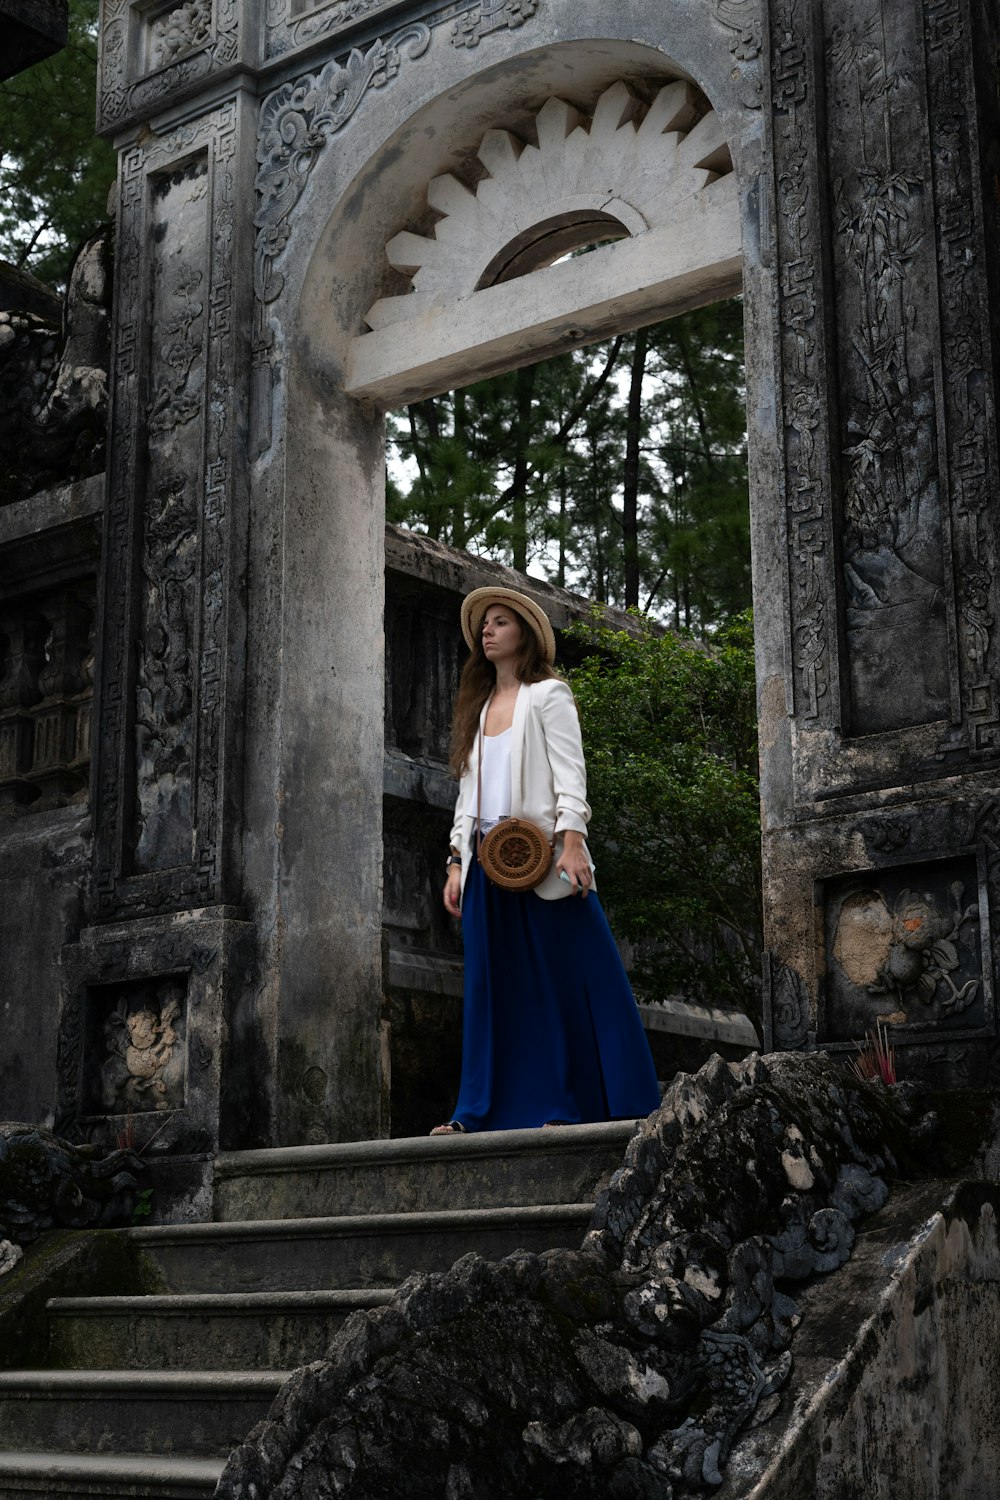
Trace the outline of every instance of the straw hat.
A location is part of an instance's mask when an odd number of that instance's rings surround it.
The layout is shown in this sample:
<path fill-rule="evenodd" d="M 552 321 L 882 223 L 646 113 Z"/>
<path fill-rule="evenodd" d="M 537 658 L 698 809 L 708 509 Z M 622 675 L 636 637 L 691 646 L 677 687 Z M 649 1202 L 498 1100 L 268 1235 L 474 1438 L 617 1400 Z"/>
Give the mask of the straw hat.
<path fill-rule="evenodd" d="M 555 658 L 555 639 L 552 625 L 543 610 L 533 599 L 518 591 L 498 586 L 488 586 L 474 590 L 464 598 L 461 608 L 461 626 L 466 643 L 472 649 L 481 633 L 484 616 L 489 606 L 497 604 L 506 605 L 530 626 L 534 633 L 547 663 L 553 665 Z"/>

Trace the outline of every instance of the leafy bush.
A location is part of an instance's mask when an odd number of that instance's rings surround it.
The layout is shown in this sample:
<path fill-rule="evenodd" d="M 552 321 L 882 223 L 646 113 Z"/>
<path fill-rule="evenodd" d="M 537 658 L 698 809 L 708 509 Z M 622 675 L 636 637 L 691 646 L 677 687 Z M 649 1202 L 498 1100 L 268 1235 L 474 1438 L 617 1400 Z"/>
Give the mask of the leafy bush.
<path fill-rule="evenodd" d="M 592 622 L 574 627 L 568 635 L 586 654 L 569 675 L 580 709 L 588 769 L 589 796 L 595 810 L 590 842 L 598 872 L 598 885 L 617 934 L 634 949 L 633 982 L 642 999 L 661 999 L 670 994 L 736 1003 L 760 1028 L 761 899 L 758 771 L 752 626 L 749 615 L 740 615 L 705 644 L 677 634 L 659 634 L 642 624 L 635 635 L 609 629 L 596 614 Z"/>

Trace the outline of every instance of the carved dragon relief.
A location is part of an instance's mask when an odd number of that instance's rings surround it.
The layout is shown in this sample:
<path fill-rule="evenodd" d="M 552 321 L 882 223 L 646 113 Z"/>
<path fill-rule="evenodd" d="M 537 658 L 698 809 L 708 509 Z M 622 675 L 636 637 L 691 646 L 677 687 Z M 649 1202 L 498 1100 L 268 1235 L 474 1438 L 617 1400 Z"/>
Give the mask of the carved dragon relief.
<path fill-rule="evenodd" d="M 161 329 L 160 362 L 161 373 L 148 412 L 148 428 L 151 434 L 164 433 L 191 420 L 201 409 L 201 399 L 186 392 L 191 368 L 203 351 L 201 324 L 205 304 L 196 296 L 203 279 L 202 271 L 193 267 L 182 268 L 175 284 L 176 316 Z"/>
<path fill-rule="evenodd" d="M 144 576 L 144 617 L 136 681 L 136 756 L 137 847 L 141 853 L 147 837 L 155 838 L 156 826 L 173 811 L 189 820 L 192 739 L 190 721 L 193 697 L 191 641 L 195 601 L 195 577 L 197 565 L 197 516 L 186 477 L 180 474 L 163 482 L 154 493 L 147 517 L 142 567 Z"/>

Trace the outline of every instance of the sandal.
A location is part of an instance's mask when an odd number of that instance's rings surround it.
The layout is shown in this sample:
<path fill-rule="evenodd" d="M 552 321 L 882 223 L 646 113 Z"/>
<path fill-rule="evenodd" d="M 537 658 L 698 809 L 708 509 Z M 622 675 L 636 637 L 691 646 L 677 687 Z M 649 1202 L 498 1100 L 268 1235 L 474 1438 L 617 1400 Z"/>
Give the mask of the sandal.
<path fill-rule="evenodd" d="M 437 1126 L 432 1129 L 429 1134 L 432 1136 L 454 1135 L 467 1133 L 466 1127 L 456 1120 L 453 1120 Z"/>

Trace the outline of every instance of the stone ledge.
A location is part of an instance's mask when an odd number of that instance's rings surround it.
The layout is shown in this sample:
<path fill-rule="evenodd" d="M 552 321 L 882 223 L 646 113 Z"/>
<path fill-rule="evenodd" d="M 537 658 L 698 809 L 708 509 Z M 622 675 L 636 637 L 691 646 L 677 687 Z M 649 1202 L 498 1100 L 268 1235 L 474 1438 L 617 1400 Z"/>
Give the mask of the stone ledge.
<path fill-rule="evenodd" d="M 286 1147 L 218 1154 L 215 1164 L 216 1181 L 245 1175 L 294 1170 L 310 1171 L 327 1166 L 342 1166 L 362 1164 L 415 1163 L 448 1155 L 452 1161 L 469 1157 L 535 1155 L 547 1149 L 557 1152 L 580 1146 L 626 1145 L 635 1127 L 632 1120 L 563 1126 L 556 1132 L 531 1129 L 474 1132 L 450 1137 L 417 1137 L 306 1146 Z"/>

